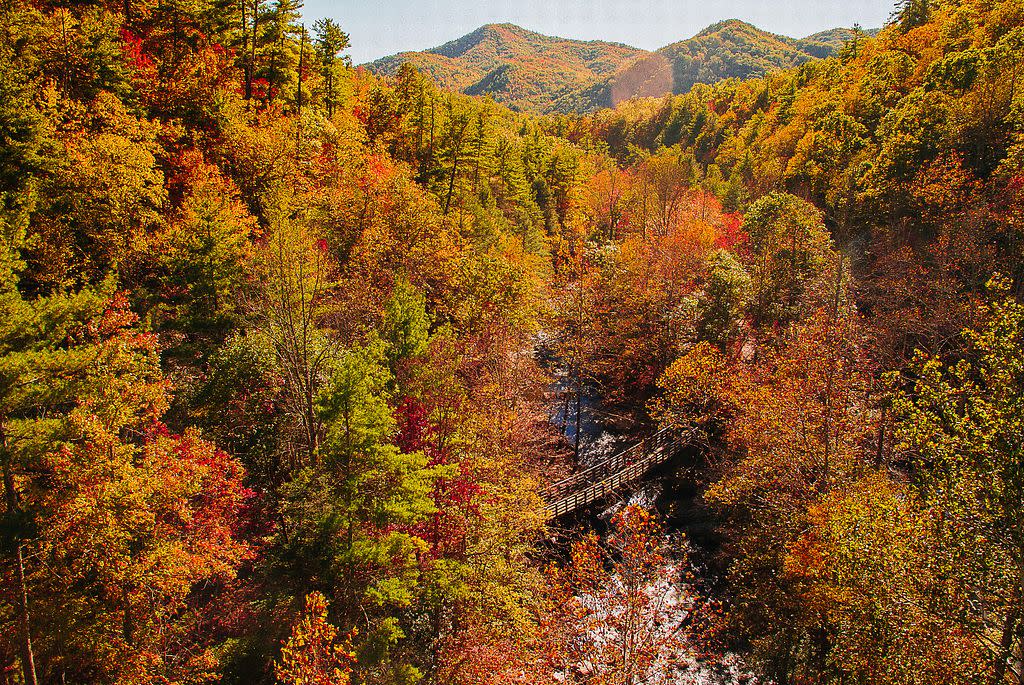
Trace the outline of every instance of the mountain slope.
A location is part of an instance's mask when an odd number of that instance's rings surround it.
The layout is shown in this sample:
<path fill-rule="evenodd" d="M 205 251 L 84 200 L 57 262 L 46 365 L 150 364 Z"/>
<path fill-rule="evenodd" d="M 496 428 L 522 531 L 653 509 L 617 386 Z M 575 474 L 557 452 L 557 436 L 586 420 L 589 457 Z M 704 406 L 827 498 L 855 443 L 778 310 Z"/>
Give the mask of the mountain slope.
<path fill-rule="evenodd" d="M 671 44 L 634 60 L 618 71 L 583 88 L 560 96 L 549 109 L 560 112 L 584 112 L 612 106 L 626 99 L 638 97 L 657 97 L 667 93 L 682 94 L 687 92 L 697 83 L 713 83 L 729 78 L 757 78 L 773 70 L 795 67 L 812 59 L 833 56 L 847 41 L 857 37 L 853 29 L 837 28 L 796 39 L 763 31 L 748 23 L 733 19 L 720 22 L 705 29 L 692 38 Z M 864 31 L 863 35 L 874 35 L 878 30 Z"/>
<path fill-rule="evenodd" d="M 772 70 L 794 67 L 813 59 L 815 55 L 805 49 L 811 45 L 801 46 L 800 41 L 766 32 L 740 20 L 727 20 L 710 26 L 692 38 L 663 47 L 657 52 L 671 61 L 673 74 L 673 92 L 684 93 L 696 83 L 711 83 L 733 77 L 743 78 L 758 77 Z M 828 48 L 824 43 L 814 43 L 814 47 Z"/>
<path fill-rule="evenodd" d="M 617 43 L 573 40 L 545 36 L 511 24 L 490 24 L 437 48 L 421 52 L 405 52 L 364 65 L 377 74 L 394 75 L 406 61 L 425 72 L 445 88 L 475 95 L 491 94 L 495 99 L 516 109 L 552 112 L 587 112 L 614 105 L 626 99 L 686 93 L 695 83 L 712 83 L 729 78 L 756 78 L 773 70 L 794 67 L 813 59 L 831 56 L 857 34 L 851 29 L 837 28 L 796 39 L 766 32 L 736 19 L 715 23 L 691 38 L 667 45 L 654 53 Z"/>
<path fill-rule="evenodd" d="M 763 31 L 748 23 L 733 19 L 720 22 L 710 26 L 691 38 L 668 45 L 653 53 L 646 53 L 634 59 L 612 74 L 598 79 L 582 88 L 568 91 L 556 97 L 547 110 L 551 112 L 586 112 L 613 106 L 624 100 L 640 97 L 658 97 L 668 93 L 681 94 L 688 92 L 696 83 L 713 83 L 729 78 L 757 78 L 773 70 L 795 67 L 812 59 L 833 56 L 848 41 L 859 35 L 854 29 L 837 28 L 796 39 Z M 865 36 L 878 34 L 876 29 L 862 32 Z"/>
<path fill-rule="evenodd" d="M 489 24 L 437 48 L 420 52 L 406 52 L 380 59 L 365 66 L 377 74 L 395 75 L 403 63 L 410 63 L 429 75 L 443 87 L 471 94 L 492 94 L 495 99 L 517 109 L 543 109 L 557 93 L 582 88 L 596 79 L 613 73 L 645 51 L 622 44 L 602 41 L 583 41 L 553 37 L 533 32 L 511 24 Z"/>

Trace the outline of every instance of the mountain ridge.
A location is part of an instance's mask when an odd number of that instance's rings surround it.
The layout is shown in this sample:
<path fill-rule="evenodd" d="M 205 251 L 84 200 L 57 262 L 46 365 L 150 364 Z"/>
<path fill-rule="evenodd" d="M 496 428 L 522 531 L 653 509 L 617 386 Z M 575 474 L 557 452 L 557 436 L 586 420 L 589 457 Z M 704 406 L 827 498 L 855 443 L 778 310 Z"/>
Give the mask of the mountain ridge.
<path fill-rule="evenodd" d="M 736 18 L 718 21 L 687 39 L 677 41 L 652 52 L 615 41 L 573 39 L 547 35 L 510 23 L 488 23 L 462 36 L 428 50 L 400 52 L 362 65 L 380 75 L 394 75 L 407 61 L 431 76 L 441 87 L 473 95 L 489 95 L 514 109 L 547 112 L 586 112 L 613 105 L 625 99 L 687 92 L 695 83 L 711 83 L 730 77 L 750 78 L 835 54 L 855 33 L 854 29 L 832 28 L 799 39 L 768 32 Z"/>
<path fill-rule="evenodd" d="M 542 109 L 549 100 L 551 93 L 573 87 L 580 88 L 598 78 L 611 74 L 625 62 L 643 53 L 640 49 L 620 43 L 597 40 L 584 41 L 544 35 L 509 23 L 484 25 L 465 35 L 428 50 L 401 52 L 364 65 L 377 74 L 394 75 L 404 62 L 409 62 L 428 74 L 443 87 L 471 94 L 491 93 L 496 99 L 517 109 Z M 501 84 L 499 89 L 489 84 Z"/>

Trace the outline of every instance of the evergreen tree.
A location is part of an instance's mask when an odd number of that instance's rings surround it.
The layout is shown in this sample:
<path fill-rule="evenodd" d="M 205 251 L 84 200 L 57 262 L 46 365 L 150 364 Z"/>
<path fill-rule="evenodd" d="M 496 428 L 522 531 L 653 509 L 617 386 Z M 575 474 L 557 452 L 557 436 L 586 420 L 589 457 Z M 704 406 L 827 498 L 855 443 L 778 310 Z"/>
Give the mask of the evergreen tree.
<path fill-rule="evenodd" d="M 289 100 L 294 98 L 299 79 L 298 69 L 300 54 L 299 38 L 305 35 L 304 29 L 298 23 L 303 0 L 273 0 L 264 12 L 264 16 L 261 20 L 263 27 L 260 39 L 262 50 L 262 67 L 267 83 L 267 100 L 272 101 L 279 97 Z"/>
<path fill-rule="evenodd" d="M 315 51 L 320 63 L 320 73 L 322 81 L 324 107 L 328 118 L 332 118 L 338 105 L 340 73 L 338 69 L 347 65 L 348 57 L 341 58 L 340 54 L 350 45 L 348 35 L 342 31 L 338 24 L 330 19 L 321 19 L 314 23 L 313 28 L 315 39 Z"/>

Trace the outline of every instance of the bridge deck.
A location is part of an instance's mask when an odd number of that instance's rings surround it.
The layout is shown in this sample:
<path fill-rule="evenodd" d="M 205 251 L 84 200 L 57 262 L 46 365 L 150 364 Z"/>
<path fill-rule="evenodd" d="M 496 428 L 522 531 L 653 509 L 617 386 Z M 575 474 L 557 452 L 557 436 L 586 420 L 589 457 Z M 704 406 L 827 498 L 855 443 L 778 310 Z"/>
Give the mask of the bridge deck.
<path fill-rule="evenodd" d="M 613 494 L 625 486 L 642 478 L 653 467 L 668 460 L 686 443 L 677 433 L 673 425 L 650 437 L 592 466 L 553 484 L 540 492 L 548 510 L 556 517 L 572 512 L 593 502 Z"/>

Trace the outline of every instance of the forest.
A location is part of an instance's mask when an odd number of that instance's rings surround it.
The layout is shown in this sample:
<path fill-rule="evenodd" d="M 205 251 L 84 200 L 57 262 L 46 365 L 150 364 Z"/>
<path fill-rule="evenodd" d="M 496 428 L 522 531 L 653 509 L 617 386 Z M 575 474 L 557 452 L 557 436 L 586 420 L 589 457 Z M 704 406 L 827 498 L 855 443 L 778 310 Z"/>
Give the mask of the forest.
<path fill-rule="evenodd" d="M 443 89 L 408 64 L 386 78 L 349 64 L 344 17 L 304 25 L 298 0 L 0 0 L 0 683 L 7 685 L 408 685 L 755 683 L 783 685 L 1020 685 L 1024 679 L 1024 5 L 1018 0 L 902 0 L 878 36 L 855 33 L 835 55 L 755 78 L 695 84 L 686 94 L 629 100 L 590 114 L 537 115 Z M 666 494 L 695 488 L 694 505 L 711 524 L 701 537 L 677 527 L 669 510 L 632 497 L 566 521 L 549 514 L 544 489 L 585 465 L 578 422 L 585 391 L 625 420 L 630 441 L 663 429 L 686 437 L 685 464 L 660 476 Z M 563 423 L 550 416 L 564 396 Z"/>

